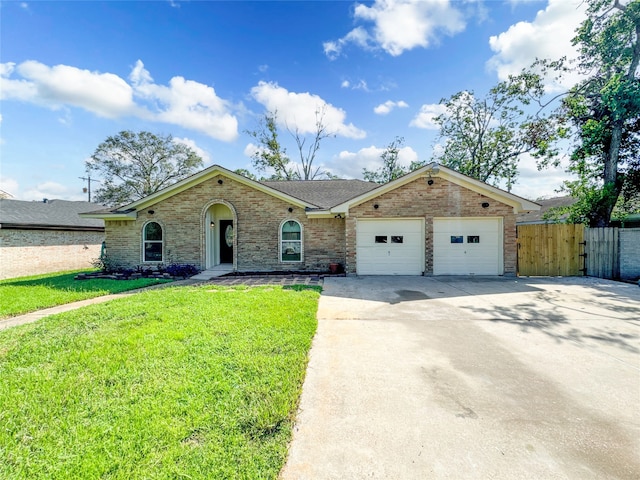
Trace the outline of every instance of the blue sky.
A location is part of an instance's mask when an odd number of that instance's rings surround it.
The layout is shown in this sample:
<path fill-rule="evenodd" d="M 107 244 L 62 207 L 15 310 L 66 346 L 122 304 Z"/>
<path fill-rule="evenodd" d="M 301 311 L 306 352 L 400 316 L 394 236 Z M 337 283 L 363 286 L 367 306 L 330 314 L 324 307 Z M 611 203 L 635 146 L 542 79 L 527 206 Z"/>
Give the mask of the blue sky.
<path fill-rule="evenodd" d="M 251 169 L 252 138 L 245 131 L 256 128 L 258 119 L 268 110 L 277 110 L 280 121 L 302 133 L 313 131 L 317 108 L 325 111 L 325 122 L 336 137 L 324 139 L 315 162 L 341 177 L 361 178 L 362 168 L 377 169 L 381 152 L 397 135 L 406 138 L 400 161 L 431 160 L 437 134 L 431 121 L 440 100 L 464 89 L 483 96 L 495 83 L 539 58 L 575 57 L 570 40 L 584 14 L 581 0 L 380 0 L 373 2 L 330 1 L 228 2 L 170 1 L 51 2 L 7 1 L 0 2 L 0 188 L 25 201 L 46 198 L 83 200 L 84 163 L 103 140 L 123 130 L 146 130 L 172 137 L 193 147 L 209 165 Z M 532 159 L 522 159 L 521 177 L 513 192 L 531 199 L 552 195 L 566 177 L 563 168 L 538 172 Z M 292 137 L 286 134 L 281 137 L 292 160 L 298 152 Z"/>

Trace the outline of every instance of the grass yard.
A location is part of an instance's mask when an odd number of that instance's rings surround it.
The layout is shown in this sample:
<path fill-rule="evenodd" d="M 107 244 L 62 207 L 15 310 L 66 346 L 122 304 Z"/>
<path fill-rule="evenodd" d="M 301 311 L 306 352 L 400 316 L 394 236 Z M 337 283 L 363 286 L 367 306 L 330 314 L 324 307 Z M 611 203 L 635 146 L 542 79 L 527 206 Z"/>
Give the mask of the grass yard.
<path fill-rule="evenodd" d="M 112 280 L 106 279 L 74 280 L 75 275 L 83 271 L 71 271 L 50 274 L 10 279 L 0 281 L 0 318 L 9 317 L 63 304 L 95 297 L 139 288 L 165 282 L 168 280 L 145 278 L 133 280 Z"/>
<path fill-rule="evenodd" d="M 55 315 L 32 324 L 0 331 L 0 478 L 7 479 L 224 479 L 275 479 L 283 465 L 306 368 L 308 351 L 315 331 L 319 288 L 248 287 L 174 287 L 143 292 L 134 296 Z"/>

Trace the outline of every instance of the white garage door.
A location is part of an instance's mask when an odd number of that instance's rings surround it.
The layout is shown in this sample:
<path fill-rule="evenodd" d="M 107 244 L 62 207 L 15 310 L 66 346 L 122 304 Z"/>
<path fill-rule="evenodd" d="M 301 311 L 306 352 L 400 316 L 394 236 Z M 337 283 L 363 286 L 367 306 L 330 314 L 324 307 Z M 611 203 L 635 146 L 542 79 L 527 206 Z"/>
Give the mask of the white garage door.
<path fill-rule="evenodd" d="M 386 219 L 384 220 L 358 220 L 357 227 L 357 274 L 362 275 L 422 275 L 424 268 L 424 219 Z"/>
<path fill-rule="evenodd" d="M 434 275 L 503 275 L 503 249 L 502 218 L 447 218 L 445 219 L 434 219 L 433 229 L 434 233 Z"/>

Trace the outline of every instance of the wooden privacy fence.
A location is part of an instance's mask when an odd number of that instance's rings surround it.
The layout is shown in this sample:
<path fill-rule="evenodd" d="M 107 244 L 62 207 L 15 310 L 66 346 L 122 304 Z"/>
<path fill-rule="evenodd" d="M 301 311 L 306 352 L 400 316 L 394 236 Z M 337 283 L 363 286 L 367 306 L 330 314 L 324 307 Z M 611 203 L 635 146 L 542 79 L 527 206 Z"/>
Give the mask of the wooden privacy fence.
<path fill-rule="evenodd" d="M 584 226 L 579 224 L 532 224 L 517 226 L 518 274 L 524 276 L 574 276 L 583 275 L 584 270 Z"/>
<path fill-rule="evenodd" d="M 616 279 L 620 278 L 620 270 L 619 229 L 615 227 L 606 227 L 604 228 L 586 228 L 585 232 L 586 250 L 585 248 L 586 258 L 585 266 L 587 275 L 601 278 L 612 279 Z"/>

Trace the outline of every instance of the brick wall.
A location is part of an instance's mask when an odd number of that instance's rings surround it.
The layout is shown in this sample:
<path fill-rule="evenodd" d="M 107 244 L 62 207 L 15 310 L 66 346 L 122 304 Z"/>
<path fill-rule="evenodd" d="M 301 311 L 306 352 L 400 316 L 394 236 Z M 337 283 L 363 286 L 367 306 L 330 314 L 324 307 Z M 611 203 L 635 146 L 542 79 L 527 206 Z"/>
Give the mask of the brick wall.
<path fill-rule="evenodd" d="M 101 232 L 34 230 L 0 229 L 0 279 L 48 273 L 66 270 L 91 268 L 91 262 L 99 257 L 102 243 L 105 235 Z"/>
<path fill-rule="evenodd" d="M 142 251 L 141 242 L 143 225 L 150 220 L 156 221 L 163 227 L 165 263 L 172 262 L 193 264 L 203 269 L 206 265 L 205 250 L 206 209 L 214 202 L 223 200 L 233 208 L 237 215 L 234 244 L 238 271 L 282 271 L 291 270 L 326 271 L 330 262 L 343 263 L 345 254 L 344 219 L 308 219 L 303 209 L 251 188 L 224 176 L 216 176 L 139 212 L 135 221 L 105 221 L 107 252 L 120 265 L 132 267 L 142 263 Z M 304 244 L 304 261 L 300 263 L 283 263 L 279 261 L 279 229 L 282 221 L 288 219 L 297 220 L 303 226 Z"/>
<path fill-rule="evenodd" d="M 508 275 L 516 275 L 517 254 L 515 216 L 513 208 L 487 197 L 440 178 L 434 178 L 434 184 L 429 186 L 422 177 L 390 192 L 352 208 L 347 219 L 346 244 L 346 269 L 349 274 L 356 274 L 356 232 L 357 218 L 382 218 L 423 217 L 425 221 L 425 274 L 433 274 L 433 217 L 503 217 L 504 235 L 504 273 Z M 490 203 L 488 208 L 481 208 L 484 202 Z M 373 208 L 376 203 L 378 208 Z"/>
<path fill-rule="evenodd" d="M 623 279 L 633 279 L 640 278 L 640 228 L 619 229 L 619 244 L 620 266 L 620 277 Z"/>
<path fill-rule="evenodd" d="M 347 273 L 356 273 L 356 218 L 424 217 L 425 221 L 425 273 L 433 273 L 433 217 L 502 217 L 504 225 L 504 273 L 513 276 L 516 272 L 516 239 L 515 216 L 511 207 L 440 178 L 434 178 L 434 184 L 430 186 L 421 178 L 353 208 L 347 219 L 308 219 L 303 208 L 297 207 L 223 176 L 217 176 L 138 212 L 138 218 L 133 221 L 105 221 L 107 253 L 121 265 L 132 267 L 142 263 L 141 235 L 144 224 L 151 220 L 158 222 L 164 229 L 164 262 L 190 263 L 204 269 L 206 265 L 205 250 L 206 211 L 213 202 L 224 201 L 236 211 L 235 240 L 236 267 L 238 271 L 326 271 L 331 262 L 346 264 Z M 283 263 L 279 261 L 279 230 L 282 220 L 293 219 L 302 224 L 304 235 L 304 261 L 300 263 Z M 491 205 L 487 208 L 482 208 L 483 201 Z M 378 203 L 378 210 L 372 207 Z"/>

